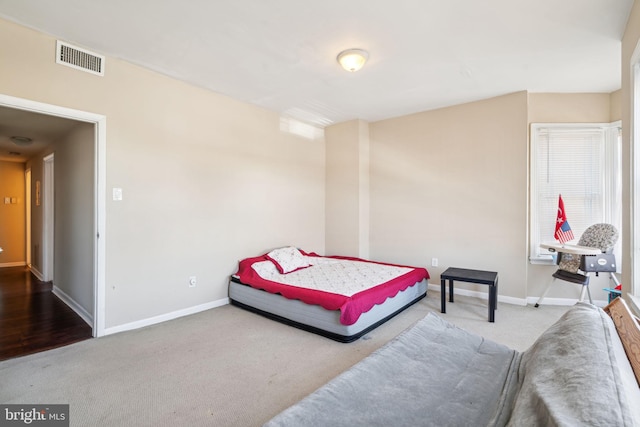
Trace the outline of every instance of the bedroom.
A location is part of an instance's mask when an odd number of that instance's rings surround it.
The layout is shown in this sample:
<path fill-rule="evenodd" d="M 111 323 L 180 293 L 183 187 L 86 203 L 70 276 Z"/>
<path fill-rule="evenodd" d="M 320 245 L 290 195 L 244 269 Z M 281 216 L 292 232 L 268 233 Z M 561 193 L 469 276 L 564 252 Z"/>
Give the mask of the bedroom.
<path fill-rule="evenodd" d="M 429 267 L 434 278 L 450 264 L 501 271 L 501 300 L 521 304 L 543 291 L 550 269 L 527 264 L 527 135 L 529 123 L 545 121 L 614 121 L 622 118 L 624 93 L 545 94 L 522 91 L 463 104 L 377 121 L 352 120 L 326 127 L 324 143 L 279 131 L 279 114 L 183 83 L 115 58 L 109 58 L 105 77 L 97 77 L 60 66 L 50 60 L 55 38 L 5 20 L 0 22 L 1 39 L 16 41 L 1 48 L 3 63 L 0 94 L 107 116 L 108 120 L 105 189 L 123 188 L 123 201 L 105 200 L 105 267 L 102 273 L 103 334 L 137 327 L 226 302 L 226 281 L 241 259 L 289 243 L 317 253 L 337 253 Z M 568 286 L 552 296 L 573 299 L 575 288 Z M 195 289 L 187 285 L 191 275 L 199 279 Z M 441 267 L 430 267 L 430 259 L 439 258 Z"/>

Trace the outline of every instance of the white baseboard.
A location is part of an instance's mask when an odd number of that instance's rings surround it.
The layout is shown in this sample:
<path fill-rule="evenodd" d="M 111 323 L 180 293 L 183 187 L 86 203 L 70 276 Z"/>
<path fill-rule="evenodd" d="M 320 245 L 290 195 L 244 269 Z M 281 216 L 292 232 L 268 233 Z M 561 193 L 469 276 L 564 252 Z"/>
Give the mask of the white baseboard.
<path fill-rule="evenodd" d="M 35 275 L 38 280 L 43 281 L 44 281 L 44 275 L 38 270 L 35 267 L 31 266 L 30 271 Z"/>
<path fill-rule="evenodd" d="M 488 300 L 488 292 L 473 291 L 457 287 L 454 291 L 456 295 L 468 296 Z M 507 296 L 502 295 L 498 295 L 498 302 L 502 302 L 514 305 L 527 306 L 527 300 L 522 298 L 518 298 Z M 429 284 L 428 290 L 429 289 L 440 293 L 441 289 L 441 285 Z M 448 285 L 447 287 L 447 293 L 448 291 Z"/>
<path fill-rule="evenodd" d="M 103 335 L 107 335 L 141 328 L 185 316 L 198 313 L 207 310 L 229 304 L 229 298 L 224 298 L 219 300 L 168 313 L 161 315 L 117 326 L 106 328 Z"/>
<path fill-rule="evenodd" d="M 637 316 L 640 315 L 640 298 L 637 297 L 628 293 L 627 296 L 627 301 Z"/>
<path fill-rule="evenodd" d="M 579 298 L 553 298 L 545 297 L 541 305 L 542 306 L 546 305 L 565 306 L 570 306 L 575 305 Z M 603 307 L 607 305 L 609 301 L 603 300 L 593 300 L 593 304 L 599 307 Z M 540 297 L 536 296 L 537 297 L 527 297 L 527 302 L 530 304 L 535 305 Z M 585 298 L 585 302 L 588 302 L 588 298 Z"/>
<path fill-rule="evenodd" d="M 104 336 L 126 331 L 133 330 L 186 316 L 229 304 L 229 298 L 222 299 L 153 317 L 104 329 Z M 524 306 L 528 304 L 535 304 L 539 297 L 516 298 L 508 296 L 498 295 L 498 301 L 510 304 Z M 488 292 L 480 292 L 457 288 L 454 292 L 458 295 L 474 297 L 487 300 L 488 296 Z M 571 306 L 575 304 L 578 299 L 552 298 L 545 298 L 544 304 Z M 441 288 L 440 285 L 432 284 L 428 284 L 428 290 L 440 292 Z M 603 306 L 607 305 L 607 301 L 594 301 L 594 305 Z"/>
<path fill-rule="evenodd" d="M 4 263 L 0 263 L 0 268 L 9 267 L 17 267 L 26 266 L 26 262 L 22 261 L 20 262 L 14 262 Z"/>
<path fill-rule="evenodd" d="M 516 298 L 510 296 L 498 295 L 498 302 L 502 302 L 515 305 L 525 306 L 529 304 L 533 305 L 538 301 L 539 297 Z M 578 299 L 564 298 L 551 298 L 545 297 L 542 305 L 547 305 L 570 306 L 575 305 Z M 462 289 L 458 287 L 454 291 L 456 295 L 468 296 L 488 300 L 488 292 L 481 292 Z M 438 292 L 441 292 L 441 285 L 429 284 L 428 289 Z M 594 300 L 593 302 L 595 306 L 603 307 L 609 302 L 601 300 Z"/>
<path fill-rule="evenodd" d="M 93 316 L 89 313 L 79 304 L 71 297 L 58 287 L 54 285 L 52 290 L 53 294 L 57 296 L 61 300 L 82 318 L 87 324 L 93 328 Z"/>

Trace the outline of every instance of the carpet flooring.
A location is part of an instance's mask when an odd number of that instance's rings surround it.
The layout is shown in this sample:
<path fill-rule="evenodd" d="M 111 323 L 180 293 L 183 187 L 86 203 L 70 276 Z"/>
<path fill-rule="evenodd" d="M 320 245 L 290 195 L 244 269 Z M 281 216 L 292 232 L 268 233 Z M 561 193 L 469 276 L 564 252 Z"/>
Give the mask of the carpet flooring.
<path fill-rule="evenodd" d="M 495 323 L 487 322 L 487 301 L 456 295 L 456 303 L 447 303 L 447 314 L 440 314 L 440 293 L 430 291 L 428 297 L 355 342 L 343 344 L 279 323 L 230 305 L 137 330 L 89 340 L 36 354 L 0 362 L 0 402 L 22 404 L 69 404 L 71 426 L 259 426 L 386 343 L 402 331 L 432 311 L 458 326 L 518 350 L 524 350 L 569 307 L 545 306 L 538 308 L 499 304 Z"/>

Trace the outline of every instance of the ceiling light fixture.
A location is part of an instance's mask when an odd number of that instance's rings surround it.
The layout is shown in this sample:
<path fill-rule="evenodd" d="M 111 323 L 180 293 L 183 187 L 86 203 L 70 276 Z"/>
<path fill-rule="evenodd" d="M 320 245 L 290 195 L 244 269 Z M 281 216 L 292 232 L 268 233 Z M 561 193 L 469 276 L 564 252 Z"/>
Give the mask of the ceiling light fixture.
<path fill-rule="evenodd" d="M 351 72 L 355 72 L 361 69 L 367 60 L 369 55 L 367 51 L 360 49 L 348 49 L 338 53 L 337 60 L 343 68 L 347 71 Z"/>
<path fill-rule="evenodd" d="M 10 139 L 13 143 L 19 146 L 26 146 L 31 144 L 33 140 L 32 139 L 32 138 L 21 136 L 11 136 Z"/>

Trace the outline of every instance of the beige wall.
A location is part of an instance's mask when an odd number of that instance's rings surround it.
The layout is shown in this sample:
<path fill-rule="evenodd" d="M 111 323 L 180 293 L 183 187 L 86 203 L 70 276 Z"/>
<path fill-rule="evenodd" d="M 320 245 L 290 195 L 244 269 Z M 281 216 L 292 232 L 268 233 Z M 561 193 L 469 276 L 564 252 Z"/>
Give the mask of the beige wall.
<path fill-rule="evenodd" d="M 370 249 L 371 257 L 379 260 L 426 266 L 432 275 L 431 283 L 439 284 L 439 274 L 449 266 L 496 270 L 500 275 L 500 296 L 506 301 L 522 302 L 527 298 L 538 298 L 550 281 L 555 266 L 528 264 L 528 164 L 529 154 L 528 133 L 530 122 L 607 122 L 620 120 L 620 90 L 611 94 L 529 94 L 521 92 L 486 100 L 368 124 L 370 143 Z M 362 122 L 354 121 L 327 128 L 327 248 L 332 240 L 342 242 L 345 249 L 354 248 L 357 242 L 357 193 L 358 139 Z M 576 299 L 580 291 L 575 285 L 558 283 L 548 294 L 549 298 Z M 606 301 L 607 295 L 600 289 L 609 285 L 608 277 L 593 278 L 593 298 Z M 486 292 L 482 287 L 460 284 L 468 289 Z M 439 258 L 439 267 L 431 267 L 431 258 Z"/>
<path fill-rule="evenodd" d="M 529 123 L 609 123 L 620 119 L 620 115 L 612 119 L 612 114 L 619 114 L 619 109 L 612 110 L 611 101 L 614 95 L 603 93 L 563 94 L 533 93 L 529 93 Z"/>
<path fill-rule="evenodd" d="M 54 269 L 53 284 L 75 302 L 89 319 L 94 315 L 94 291 L 93 287 L 94 267 L 93 263 L 94 219 L 94 176 L 95 172 L 94 157 L 94 124 L 81 123 L 61 140 L 56 142 L 54 151 L 55 195 Z"/>
<path fill-rule="evenodd" d="M 527 148 L 527 92 L 518 93 L 477 102 L 371 123 L 371 253 L 373 258 L 428 267 L 433 283 L 439 283 L 439 274 L 449 266 L 499 271 L 500 295 L 521 298 L 526 297 Z M 439 258 L 439 267 L 431 267 L 431 258 Z M 485 293 L 487 288 L 461 285 Z"/>
<path fill-rule="evenodd" d="M 323 141 L 310 141 L 279 130 L 279 116 L 275 113 L 188 85 L 110 57 L 106 61 L 106 76 L 99 77 L 54 64 L 55 39 L 0 19 L 0 39 L 12 41 L 0 45 L 0 63 L 13 65 L 0 68 L 0 93 L 107 116 L 106 176 L 107 197 L 114 187 L 122 188 L 124 199 L 119 202 L 106 199 L 106 328 L 113 327 L 227 298 L 227 277 L 236 271 L 238 259 L 256 255 L 281 245 L 296 245 L 311 251 L 324 252 L 325 219 L 324 206 L 325 178 Z M 196 288 L 188 288 L 188 276 L 198 276 Z"/>
<path fill-rule="evenodd" d="M 0 247 L 4 250 L 0 254 L 0 266 L 12 266 L 25 265 L 26 257 L 25 244 L 26 238 L 25 217 L 26 213 L 25 206 L 25 167 L 23 163 L 0 161 Z M 5 198 L 9 198 L 10 203 L 5 204 Z"/>
<path fill-rule="evenodd" d="M 611 93 L 610 96 L 610 113 L 609 122 L 614 122 L 622 119 L 622 93 L 621 89 Z"/>

